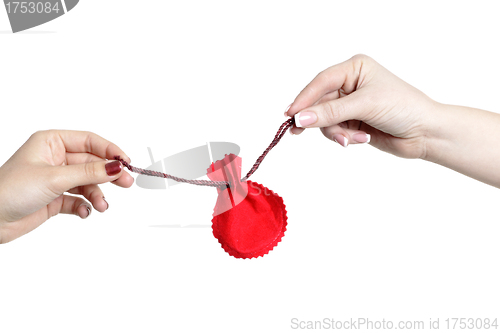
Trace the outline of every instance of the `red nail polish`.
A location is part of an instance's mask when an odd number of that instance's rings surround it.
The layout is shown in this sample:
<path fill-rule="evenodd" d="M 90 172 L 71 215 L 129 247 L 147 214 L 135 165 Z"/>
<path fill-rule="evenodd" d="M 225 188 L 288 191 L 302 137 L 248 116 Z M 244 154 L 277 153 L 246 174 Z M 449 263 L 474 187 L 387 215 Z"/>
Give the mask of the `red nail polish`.
<path fill-rule="evenodd" d="M 114 162 L 107 163 L 105 166 L 106 172 L 108 176 L 113 176 L 119 173 L 122 169 L 122 165 L 120 161 L 112 161 Z"/>

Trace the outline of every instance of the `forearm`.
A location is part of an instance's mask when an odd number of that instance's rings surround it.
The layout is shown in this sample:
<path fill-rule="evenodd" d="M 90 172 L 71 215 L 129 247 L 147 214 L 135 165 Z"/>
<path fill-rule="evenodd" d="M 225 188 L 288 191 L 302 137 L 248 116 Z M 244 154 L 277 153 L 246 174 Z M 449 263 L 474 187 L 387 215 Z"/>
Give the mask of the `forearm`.
<path fill-rule="evenodd" d="M 437 104 L 436 110 L 430 114 L 428 127 L 429 131 L 426 136 L 426 154 L 425 159 L 449 168 L 485 183 L 500 188 L 500 114 L 467 107 Z"/>

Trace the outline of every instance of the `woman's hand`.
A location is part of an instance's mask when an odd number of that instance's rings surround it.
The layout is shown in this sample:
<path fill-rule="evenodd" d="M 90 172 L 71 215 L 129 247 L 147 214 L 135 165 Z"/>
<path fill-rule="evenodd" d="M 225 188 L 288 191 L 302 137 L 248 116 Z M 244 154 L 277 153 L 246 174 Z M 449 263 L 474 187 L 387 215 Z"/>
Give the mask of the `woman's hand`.
<path fill-rule="evenodd" d="M 362 55 L 358 55 L 345 62 L 329 68 L 318 75 L 297 97 L 285 115 L 294 116 L 297 126 L 291 129 L 292 133 L 298 134 L 306 128 L 319 127 L 326 137 L 339 143 L 345 147 L 350 143 L 368 143 L 382 150 L 404 158 L 421 158 L 444 166 L 486 183 L 500 188 L 500 114 L 467 107 L 441 104 L 432 100 L 424 94 L 395 76 L 369 57 Z"/>
<path fill-rule="evenodd" d="M 17 238 L 31 231 L 51 217 L 60 213 L 77 215 L 85 219 L 91 214 L 91 205 L 81 197 L 62 194 L 66 192 L 85 197 L 97 211 L 103 212 L 109 207 L 98 184 L 112 181 L 116 185 L 123 187 L 130 187 L 133 183 L 133 179 L 128 173 L 124 171 L 120 162 L 107 160 L 118 154 L 127 161 L 131 161 L 126 154 L 114 144 L 93 133 L 88 132 L 52 130 L 37 132 L 0 168 L 0 243 L 5 243 Z"/>
<path fill-rule="evenodd" d="M 424 123 L 437 104 L 423 93 L 401 80 L 369 57 L 362 55 L 357 55 L 345 62 L 331 67 L 322 72 L 302 90 L 286 113 L 289 116 L 295 116 L 297 125 L 301 124 L 303 128 L 320 127 L 323 134 L 328 138 L 335 141 L 345 147 L 349 144 L 370 142 L 374 146 L 382 150 L 401 157 L 412 158 L 424 158 L 426 154 L 426 128 Z M 295 134 L 299 134 L 304 130 L 295 126 L 291 131 Z"/>

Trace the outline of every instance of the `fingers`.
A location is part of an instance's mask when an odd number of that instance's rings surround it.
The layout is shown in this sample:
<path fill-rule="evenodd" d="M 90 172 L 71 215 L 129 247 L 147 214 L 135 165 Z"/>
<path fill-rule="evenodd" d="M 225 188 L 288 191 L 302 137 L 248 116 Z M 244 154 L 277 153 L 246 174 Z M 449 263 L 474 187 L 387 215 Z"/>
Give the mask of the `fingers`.
<path fill-rule="evenodd" d="M 61 130 L 56 132 L 63 142 L 67 152 L 74 153 L 89 153 L 97 156 L 101 158 L 110 160 L 114 159 L 114 156 L 119 155 L 128 162 L 130 162 L 130 158 L 117 146 L 109 141 L 92 132 L 76 131 Z"/>
<path fill-rule="evenodd" d="M 80 218 L 84 219 L 90 216 L 92 210 L 89 204 L 83 199 L 79 197 L 64 195 L 61 197 L 63 198 L 62 203 L 60 210 L 60 213 L 65 214 L 71 214 L 79 216 Z"/>
<path fill-rule="evenodd" d="M 109 205 L 105 198 L 103 193 L 98 185 L 87 185 L 85 186 L 80 186 L 69 190 L 68 193 L 74 194 L 83 195 L 92 205 L 97 211 L 102 212 L 106 211 L 109 207 Z"/>
<path fill-rule="evenodd" d="M 91 213 L 92 210 L 90 206 L 83 198 L 72 196 L 65 195 L 61 195 L 53 201 L 47 206 L 47 216 L 40 220 L 42 222 L 49 218 L 54 216 L 60 213 L 65 214 L 71 214 L 76 215 L 83 219 L 87 218 Z"/>
<path fill-rule="evenodd" d="M 299 128 L 294 125 L 294 126 L 290 128 L 290 133 L 294 135 L 298 135 L 302 133 L 302 132 L 306 130 L 303 128 Z"/>
<path fill-rule="evenodd" d="M 344 62 L 329 68 L 317 75 L 302 91 L 296 98 L 285 114 L 287 116 L 291 116 L 295 117 L 295 126 L 289 131 L 293 134 L 300 134 L 303 130 L 300 128 L 317 127 L 323 128 L 334 125 L 350 119 L 356 119 L 365 120 L 366 104 L 363 98 L 366 94 L 360 94 L 357 90 L 364 85 L 366 73 L 370 72 L 369 65 L 374 63 L 369 57 L 362 55 L 357 55 Z"/>
<path fill-rule="evenodd" d="M 366 116 L 366 105 L 363 94 L 358 92 L 354 92 L 347 96 L 309 107 L 294 115 L 295 119 L 295 123 L 297 127 L 307 128 L 312 127 L 326 127 L 338 124 L 344 121 L 355 119 L 360 120 L 365 120 Z"/>
<path fill-rule="evenodd" d="M 121 176 L 117 179 L 111 182 L 113 183 L 113 184 L 124 188 L 128 188 L 131 187 L 134 182 L 134 178 L 126 171 L 123 171 Z"/>
<path fill-rule="evenodd" d="M 341 146 L 346 147 L 350 144 L 357 144 L 370 143 L 371 139 L 371 135 L 366 132 L 367 131 L 360 129 L 363 124 L 363 129 L 372 130 L 373 128 L 359 121 L 351 120 L 352 121 L 344 122 L 339 124 L 321 128 L 322 133 L 329 139 L 334 141 L 341 145 Z M 306 129 L 302 128 L 293 127 L 289 130 L 293 134 L 298 134 L 302 133 Z"/>
<path fill-rule="evenodd" d="M 369 143 L 372 137 L 367 133 L 361 130 L 348 128 L 337 125 L 332 125 L 332 126 L 321 128 L 322 133 L 329 139 L 334 141 L 344 147 L 346 147 L 350 144 L 358 144 Z"/>
<path fill-rule="evenodd" d="M 79 164 L 85 165 L 89 163 L 106 163 L 105 159 L 114 160 L 114 156 L 118 155 L 125 160 L 130 163 L 130 159 L 118 146 L 91 132 L 73 131 L 58 131 L 58 132 L 58 133 L 66 148 L 66 158 L 68 165 Z M 111 181 L 118 186 L 128 188 L 134 183 L 134 178 L 124 171 L 120 171 L 119 176 L 114 176 L 113 179 L 106 179 L 102 172 L 102 167 L 98 174 L 92 166 L 86 166 L 85 174 L 89 175 L 93 179 L 94 183 L 80 184 L 73 187 L 91 184 L 98 184 Z M 123 169 L 120 162 L 120 169 Z"/>
<path fill-rule="evenodd" d="M 356 89 L 360 80 L 361 72 L 364 62 L 368 60 L 368 57 L 362 55 L 358 55 L 342 63 L 333 66 L 325 70 L 316 76 L 301 92 L 296 98 L 287 113 L 288 116 L 293 116 L 298 112 L 313 105 L 324 96 L 330 94 L 339 95 L 341 91 L 345 94 L 350 94 Z"/>
<path fill-rule="evenodd" d="M 92 154 L 86 153 L 68 153 L 67 151 L 66 155 L 66 159 L 67 165 L 78 164 L 88 163 L 92 162 L 103 161 L 104 159 Z"/>
<path fill-rule="evenodd" d="M 327 102 L 328 101 L 336 99 L 340 97 L 340 94 L 338 90 L 331 93 L 329 93 L 325 95 L 319 100 L 315 103 L 313 104 L 315 105 Z M 298 127 L 294 124 L 290 129 L 290 133 L 295 135 L 299 135 L 306 129 Z M 284 115 L 287 115 L 286 111 Z"/>
<path fill-rule="evenodd" d="M 342 96 L 338 90 L 337 91 L 330 93 L 327 94 L 320 98 L 314 105 L 320 104 L 333 100 L 337 99 Z"/>
<path fill-rule="evenodd" d="M 64 195 L 61 195 L 47 205 L 45 209 L 41 209 L 31 214 L 26 216 L 19 220 L 12 223 L 8 223 L 2 226 L 2 238 L 0 243 L 4 243 L 9 242 L 35 229 L 48 219 L 60 213 L 76 215 L 83 219 L 85 219 L 90 216 L 92 210 L 89 204 L 84 200 L 82 198 Z"/>
<path fill-rule="evenodd" d="M 122 164 L 118 161 L 99 161 L 89 163 L 52 167 L 46 172 L 50 172 L 49 177 L 49 182 L 48 187 L 58 194 L 65 192 L 70 189 L 75 187 L 93 184 L 99 184 L 107 182 L 111 182 L 119 179 L 124 173 Z M 131 180 L 125 177 L 124 184 Z M 132 178 L 129 174 L 128 177 Z"/>
<path fill-rule="evenodd" d="M 97 156 L 87 153 L 66 153 L 66 160 L 68 165 L 77 164 L 82 164 L 91 162 L 104 161 L 103 159 Z M 134 178 L 127 173 L 127 171 L 124 171 L 121 176 L 117 179 L 113 181 L 113 185 L 114 184 L 121 187 L 128 188 L 133 184 Z"/>

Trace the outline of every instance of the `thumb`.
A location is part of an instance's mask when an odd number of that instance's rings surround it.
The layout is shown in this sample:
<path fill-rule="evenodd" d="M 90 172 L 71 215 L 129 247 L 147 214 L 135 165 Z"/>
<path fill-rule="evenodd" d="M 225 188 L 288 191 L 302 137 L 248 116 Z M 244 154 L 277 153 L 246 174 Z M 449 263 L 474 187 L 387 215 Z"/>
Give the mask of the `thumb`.
<path fill-rule="evenodd" d="M 56 176 L 51 178 L 53 182 L 53 186 L 58 189 L 58 192 L 64 192 L 74 187 L 92 184 L 100 184 L 116 180 L 122 175 L 123 167 L 120 161 L 100 161 L 88 163 L 54 167 Z"/>
<path fill-rule="evenodd" d="M 316 127 L 327 127 L 333 125 L 335 125 L 348 120 L 364 120 L 364 109 L 361 97 L 355 92 L 347 96 L 332 100 L 306 108 L 298 113 L 294 116 L 296 127 L 303 127 L 307 128 Z"/>

